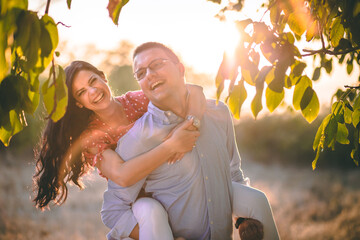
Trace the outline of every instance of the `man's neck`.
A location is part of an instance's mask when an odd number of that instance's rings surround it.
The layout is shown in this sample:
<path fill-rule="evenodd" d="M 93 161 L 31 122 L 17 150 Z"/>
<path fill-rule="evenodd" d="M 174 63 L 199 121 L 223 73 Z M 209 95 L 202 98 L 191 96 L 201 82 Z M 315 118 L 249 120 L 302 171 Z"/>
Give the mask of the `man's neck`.
<path fill-rule="evenodd" d="M 157 104 L 153 103 L 155 106 L 164 111 L 171 111 L 178 116 L 184 118 L 186 117 L 188 105 L 188 98 L 189 98 L 188 94 L 189 94 L 186 88 L 182 89 L 184 90 L 173 94 L 166 102 L 161 104 Z"/>

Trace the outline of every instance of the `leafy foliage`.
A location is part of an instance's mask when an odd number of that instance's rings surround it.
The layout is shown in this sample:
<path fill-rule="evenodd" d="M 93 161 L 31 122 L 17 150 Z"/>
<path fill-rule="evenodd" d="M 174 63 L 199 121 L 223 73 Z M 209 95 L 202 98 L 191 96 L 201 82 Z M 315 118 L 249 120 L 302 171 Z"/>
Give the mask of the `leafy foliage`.
<path fill-rule="evenodd" d="M 66 110 L 68 98 L 67 88 L 65 84 L 65 73 L 61 66 L 56 65 L 54 59 L 54 55 L 59 55 L 55 50 L 59 41 L 57 25 L 54 21 L 48 14 L 51 0 L 47 2 L 45 14 L 42 16 L 35 12 L 28 10 L 28 0 L 13 0 L 11 1 L 0 1 L 0 101 L 0 139 L 6 147 L 8 146 L 12 136 L 21 131 L 27 125 L 26 118 L 26 114 L 33 114 L 37 108 L 40 102 L 40 95 L 43 94 L 43 99 L 49 118 L 53 121 L 57 121 L 62 118 Z M 115 24 L 117 24 L 121 8 L 129 1 L 127 0 L 109 0 L 109 13 Z M 40 86 L 39 76 L 50 64 L 51 67 L 48 79 Z M 72 0 L 66 0 L 67 7 L 70 9 Z"/>
<path fill-rule="evenodd" d="M 0 40 L 0 94 L 1 98 L 0 109 L 0 140 L 7 146 L 12 136 L 20 131 L 27 125 L 25 114 L 33 114 L 39 104 L 40 94 L 40 85 L 39 76 L 52 61 L 54 51 L 58 43 L 58 34 L 57 27 L 53 19 L 49 15 L 45 14 L 40 18 L 36 12 L 27 10 L 28 4 L 26 0 L 1 1 L 0 30 L 2 38 Z M 56 98 L 51 102 L 56 103 Z"/>
<path fill-rule="evenodd" d="M 270 0 L 263 4 L 267 9 L 263 17 L 268 14 L 270 18 L 269 24 L 262 20 L 258 21 L 247 19 L 236 22 L 242 38 L 238 44 L 235 57 L 232 61 L 225 55 L 221 64 L 216 79 L 217 93 L 218 99 L 223 91 L 224 80 L 230 80 L 228 103 L 235 117 L 239 117 L 243 101 L 248 97 L 243 83 L 256 88 L 256 94 L 251 103 L 252 112 L 255 118 L 263 108 L 262 98 L 265 97 L 268 110 L 272 112 L 280 105 L 284 98 L 285 91 L 293 90 L 293 108 L 301 112 L 304 118 L 310 123 L 318 117 L 320 107 L 317 94 L 312 87 L 312 81 L 319 80 L 322 68 L 330 75 L 334 58 L 341 64 L 346 60 L 348 75 L 352 72 L 354 64 L 360 66 L 360 32 L 358 27 L 360 23 L 360 1 L 354 0 L 335 1 L 331 0 Z M 357 166 L 359 162 L 360 154 L 358 149 L 359 141 L 358 124 L 360 120 L 360 100 L 356 101 L 359 97 L 358 89 L 352 89 L 351 99 L 348 90 L 342 97 L 338 96 L 329 115 L 320 126 L 314 141 L 314 149 L 317 153 L 313 165 L 314 170 L 320 154 L 325 148 L 335 149 L 335 142 L 343 144 L 350 144 L 348 137 L 350 131 L 355 130 L 353 150 L 351 156 Z M 311 79 L 304 73 L 307 65 L 304 61 L 304 57 L 313 55 L 320 58 L 320 64 L 315 68 Z M 321 40 L 322 48 L 317 50 L 304 49 L 301 53 L 297 46 L 305 39 L 309 41 Z M 225 10 L 240 10 L 237 8 L 232 8 L 230 4 Z M 346 112 L 346 122 L 344 116 Z"/>

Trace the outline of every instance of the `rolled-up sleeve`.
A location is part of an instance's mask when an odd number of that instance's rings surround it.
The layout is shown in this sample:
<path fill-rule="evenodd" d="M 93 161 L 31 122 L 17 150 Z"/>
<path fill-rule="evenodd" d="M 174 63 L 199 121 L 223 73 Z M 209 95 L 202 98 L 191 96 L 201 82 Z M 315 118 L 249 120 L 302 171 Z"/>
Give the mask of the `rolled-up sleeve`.
<path fill-rule="evenodd" d="M 103 207 L 102 205 L 101 216 L 103 222 L 107 227 L 111 229 L 106 238 L 110 240 L 117 239 L 124 239 L 128 237 L 137 223 L 137 221 L 132 211 L 132 204 L 136 199 L 142 186 L 143 186 L 145 179 L 144 179 L 130 187 L 123 188 L 108 180 L 108 189 L 104 192 Z"/>

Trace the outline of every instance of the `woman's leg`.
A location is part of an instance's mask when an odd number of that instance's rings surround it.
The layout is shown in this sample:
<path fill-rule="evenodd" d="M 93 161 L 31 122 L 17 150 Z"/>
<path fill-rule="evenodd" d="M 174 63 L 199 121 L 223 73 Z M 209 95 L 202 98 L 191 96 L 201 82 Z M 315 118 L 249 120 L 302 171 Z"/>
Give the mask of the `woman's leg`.
<path fill-rule="evenodd" d="M 174 240 L 173 236 L 168 220 L 168 214 L 160 203 L 156 200 L 152 198 L 144 197 L 146 198 L 138 198 L 132 206 L 133 213 L 138 222 L 139 226 L 139 240 Z"/>
<path fill-rule="evenodd" d="M 263 224 L 264 230 L 264 240 L 274 240 L 279 239 L 279 236 L 270 205 L 266 196 L 263 192 L 245 185 L 233 181 L 233 213 L 235 217 L 253 218 L 259 220 Z"/>

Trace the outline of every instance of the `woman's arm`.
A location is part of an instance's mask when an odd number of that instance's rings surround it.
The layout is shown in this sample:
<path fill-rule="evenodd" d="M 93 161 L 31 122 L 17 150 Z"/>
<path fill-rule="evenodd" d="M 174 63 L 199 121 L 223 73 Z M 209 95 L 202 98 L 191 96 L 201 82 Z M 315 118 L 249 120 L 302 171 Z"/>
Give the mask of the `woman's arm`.
<path fill-rule="evenodd" d="M 102 161 L 97 162 L 96 167 L 98 167 L 102 174 L 116 183 L 121 186 L 126 187 L 130 186 L 142 179 L 164 163 L 176 153 L 184 153 L 192 150 L 199 135 L 198 131 L 187 130 L 192 124 L 192 120 L 186 120 L 175 130 L 172 136 L 156 147 L 149 151 L 128 161 L 124 162 L 121 158 L 115 151 L 108 149 L 103 152 L 103 157 Z"/>

